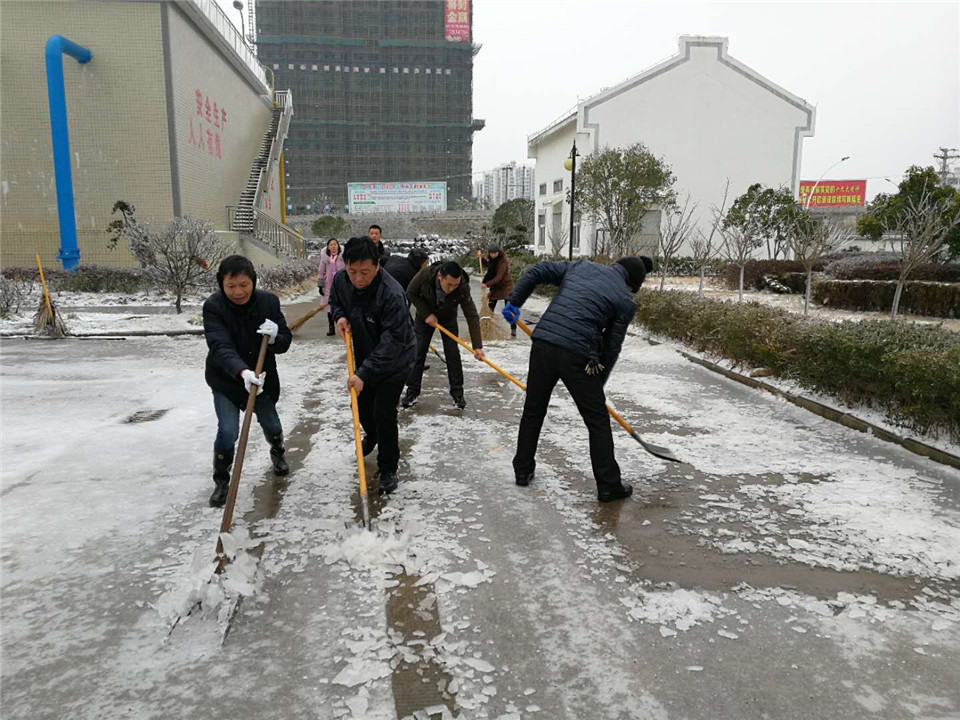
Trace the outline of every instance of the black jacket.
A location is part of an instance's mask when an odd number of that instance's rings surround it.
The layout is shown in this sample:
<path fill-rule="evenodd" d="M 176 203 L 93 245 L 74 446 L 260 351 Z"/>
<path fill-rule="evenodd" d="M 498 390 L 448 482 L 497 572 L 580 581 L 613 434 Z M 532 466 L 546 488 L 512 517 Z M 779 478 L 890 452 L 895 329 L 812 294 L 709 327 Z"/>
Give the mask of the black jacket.
<path fill-rule="evenodd" d="M 408 257 L 397 255 L 390 255 L 382 264 L 383 268 L 392 276 L 395 278 L 405 291 L 420 268 L 414 265 Z"/>
<path fill-rule="evenodd" d="M 417 320 L 422 322 L 431 314 L 435 314 L 439 324 L 448 329 L 457 320 L 457 307 L 461 307 L 468 326 L 474 350 L 483 348 L 478 311 L 471 295 L 469 278 L 464 272 L 458 287 L 444 298 L 442 304 L 438 301 L 437 286 L 437 275 L 444 262 L 440 261 L 427 266 L 418 272 L 407 288 L 407 298 L 415 306 Z"/>
<path fill-rule="evenodd" d="M 330 309 L 335 320 L 345 317 L 351 325 L 357 366 L 356 373 L 365 383 L 386 381 L 409 373 L 415 361 L 416 344 L 412 323 L 403 291 L 398 282 L 381 268 L 370 285 L 362 290 L 357 290 L 350 281 L 346 271 L 341 271 L 335 276 L 330 296 Z"/>
<path fill-rule="evenodd" d="M 533 334 L 533 338 L 556 345 L 590 360 L 598 360 L 610 371 L 618 358 L 627 329 L 634 315 L 635 301 L 626 284 L 627 272 L 621 265 L 603 266 L 584 260 L 575 262 L 540 262 L 530 267 L 521 277 L 507 301 L 520 307 L 539 284 L 559 285 L 559 291 L 542 316 Z"/>
<path fill-rule="evenodd" d="M 255 370 L 262 336 L 256 332 L 266 318 L 273 321 L 280 327 L 275 342 L 268 346 L 264 367 L 266 377 L 264 392 L 276 403 L 280 395 L 280 385 L 275 355 L 287 352 L 292 340 L 292 334 L 287 325 L 277 296 L 267 291 L 255 289 L 250 301 L 244 306 L 233 304 L 221 290 L 209 296 L 204 303 L 202 313 L 205 337 L 209 350 L 206 360 L 205 379 L 210 388 L 227 396 L 240 408 L 245 408 L 248 396 L 240 373 L 245 369 Z"/>

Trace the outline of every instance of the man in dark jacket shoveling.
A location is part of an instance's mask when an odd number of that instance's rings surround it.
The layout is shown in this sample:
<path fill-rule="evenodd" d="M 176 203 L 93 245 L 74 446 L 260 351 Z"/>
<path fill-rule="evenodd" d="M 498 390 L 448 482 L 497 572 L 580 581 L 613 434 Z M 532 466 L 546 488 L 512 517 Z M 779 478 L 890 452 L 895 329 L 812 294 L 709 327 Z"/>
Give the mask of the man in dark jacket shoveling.
<path fill-rule="evenodd" d="M 213 393 L 218 429 L 214 445 L 214 480 L 216 487 L 210 498 L 210 506 L 219 507 L 226 502 L 235 445 L 239 435 L 239 412 L 246 407 L 251 387 L 258 387 L 254 408 L 257 419 L 271 447 L 270 453 L 275 473 L 286 476 L 289 469 L 284 457 L 283 432 L 276 406 L 280 393 L 280 385 L 275 355 L 287 352 L 293 338 L 281 311 L 279 299 L 270 292 L 256 289 L 257 272 L 249 259 L 238 254 L 225 259 L 218 268 L 217 279 L 221 290 L 205 300 L 202 312 L 205 336 L 209 351 L 206 359 L 205 378 Z M 263 335 L 269 337 L 264 367 L 259 378 L 254 372 Z"/>
<path fill-rule="evenodd" d="M 433 333 L 438 324 L 454 334 L 458 334 L 457 310 L 461 307 L 467 322 L 476 360 L 482 360 L 485 356 L 482 345 L 479 315 L 470 293 L 469 277 L 455 261 L 438 262 L 423 268 L 410 283 L 407 289 L 407 297 L 416 309 L 415 329 L 416 333 L 416 360 L 407 382 L 407 390 L 402 403 L 405 408 L 412 406 L 420 394 L 426 356 Z M 443 334 L 443 344 L 451 396 L 456 406 L 463 410 L 466 406 L 463 389 L 464 380 L 457 342 Z"/>
<path fill-rule="evenodd" d="M 335 277 L 329 303 L 341 338 L 347 330 L 352 333 L 357 366 L 354 375 L 348 379 L 348 387 L 355 387 L 358 394 L 358 411 L 365 436 L 362 442 L 364 455 L 369 455 L 379 444 L 378 461 L 380 492 L 391 493 L 398 487 L 397 471 L 400 457 L 397 407 L 403 387 L 414 361 L 416 347 L 411 319 L 402 288 L 396 280 L 381 268 L 379 250 L 369 238 L 350 238 L 343 251 L 345 268 Z"/>
<path fill-rule="evenodd" d="M 605 402 L 604 385 L 617 359 L 635 308 L 633 293 L 638 291 L 646 276 L 645 262 L 639 257 L 625 257 L 610 268 L 587 261 L 537 263 L 525 272 L 508 298 L 502 314 L 509 323 L 519 320 L 521 306 L 539 284 L 559 285 L 559 291 L 542 316 L 533 334 L 525 403 L 519 430 L 517 450 L 513 461 L 516 485 L 527 486 L 534 477 L 536 448 L 552 392 L 559 379 L 567 387 L 588 429 L 591 461 L 600 503 L 618 500 L 632 495 L 632 487 L 621 483 L 621 472 L 615 458 L 610 421 Z"/>

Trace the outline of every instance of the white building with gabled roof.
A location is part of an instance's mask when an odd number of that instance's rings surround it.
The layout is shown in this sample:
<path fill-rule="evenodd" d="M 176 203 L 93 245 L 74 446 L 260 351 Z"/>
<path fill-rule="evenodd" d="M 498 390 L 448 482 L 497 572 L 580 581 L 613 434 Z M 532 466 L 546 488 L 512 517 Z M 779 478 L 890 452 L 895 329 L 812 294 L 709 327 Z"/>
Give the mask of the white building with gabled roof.
<path fill-rule="evenodd" d="M 670 165 L 677 179 L 675 187 L 681 202 L 687 193 L 698 206 L 696 217 L 699 227 L 708 235 L 712 219 L 711 206 L 720 206 L 728 177 L 730 182 L 728 205 L 754 183 L 797 190 L 803 138 L 813 136 L 816 108 L 728 55 L 726 37 L 681 35 L 678 54 L 620 83 L 578 103 L 576 109 L 528 138 L 528 157 L 536 160 L 536 223 L 535 246 L 538 254 L 552 253 L 562 237 L 562 256 L 568 253 L 569 206 L 565 199 L 570 186 L 570 172 L 563 168 L 575 138 L 579 163 L 591 153 L 641 142 Z M 572 242 L 574 255 L 592 255 L 604 230 L 584 219 Z M 659 233 L 660 213 L 652 210 L 645 218 L 638 245 L 648 255 Z"/>

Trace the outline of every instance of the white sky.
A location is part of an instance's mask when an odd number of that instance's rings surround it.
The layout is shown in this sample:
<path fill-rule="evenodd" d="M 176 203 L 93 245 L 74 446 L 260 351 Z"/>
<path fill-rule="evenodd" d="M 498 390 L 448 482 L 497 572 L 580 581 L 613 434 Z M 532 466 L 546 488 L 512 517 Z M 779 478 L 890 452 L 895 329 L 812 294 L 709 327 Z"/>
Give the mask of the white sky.
<path fill-rule="evenodd" d="M 727 35 L 730 55 L 817 107 L 816 135 L 804 141 L 801 179 L 815 179 L 844 154 L 851 159 L 829 174 L 832 179 L 868 179 L 868 196 L 894 189 L 880 177 L 898 178 L 910 164 L 935 164 L 932 155 L 940 146 L 960 148 L 960 2 L 642 2 L 635 0 L 474 0 L 474 41 L 484 46 L 474 61 L 474 117 L 486 119 L 486 128 L 474 136 L 474 172 L 481 172 L 504 162 L 526 159 L 526 137 L 572 108 L 577 100 L 612 85 L 676 53 L 679 34 Z M 228 0 L 218 0 L 235 23 L 239 21 Z"/>

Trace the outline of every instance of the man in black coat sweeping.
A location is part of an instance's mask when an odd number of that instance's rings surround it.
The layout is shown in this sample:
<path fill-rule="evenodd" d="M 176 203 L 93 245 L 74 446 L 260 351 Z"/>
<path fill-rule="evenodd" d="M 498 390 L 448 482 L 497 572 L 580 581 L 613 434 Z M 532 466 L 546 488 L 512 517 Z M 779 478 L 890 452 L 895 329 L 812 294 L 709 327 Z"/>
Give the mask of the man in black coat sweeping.
<path fill-rule="evenodd" d="M 605 402 L 604 385 L 617 359 L 635 308 L 633 293 L 637 292 L 645 279 L 647 263 L 639 257 L 625 257 L 610 268 L 584 260 L 571 263 L 539 262 L 525 272 L 508 298 L 502 314 L 509 323 L 519 320 L 521 306 L 539 284 L 559 285 L 559 291 L 542 316 L 533 334 L 525 403 L 519 430 L 517 450 L 513 461 L 516 485 L 527 486 L 534 477 L 536 449 L 551 395 L 557 382 L 562 381 L 570 393 L 588 429 L 591 461 L 600 503 L 618 500 L 632 495 L 632 486 L 622 484 L 620 468 L 616 461 L 610 422 Z"/>
<path fill-rule="evenodd" d="M 429 257 L 425 250 L 414 248 L 406 257 L 396 254 L 390 255 L 382 264 L 383 268 L 394 277 L 405 291 L 414 277 L 429 261 Z"/>
<path fill-rule="evenodd" d="M 355 375 L 349 378 L 348 385 L 357 389 L 359 417 L 365 434 L 362 444 L 364 456 L 379 445 L 378 460 L 380 491 L 385 494 L 394 491 L 398 484 L 399 447 L 397 407 L 406 378 L 414 362 L 415 342 L 412 323 L 403 290 L 397 281 L 380 267 L 380 252 L 369 238 L 350 238 L 343 252 L 345 270 L 336 275 L 330 297 L 331 310 L 342 338 L 346 330 L 352 333 L 357 365 Z"/>
<path fill-rule="evenodd" d="M 275 406 L 281 393 L 275 355 L 287 352 L 293 338 L 281 311 L 279 299 L 270 292 L 256 289 L 257 274 L 251 260 L 239 255 L 231 255 L 222 262 L 216 275 L 220 290 L 206 299 L 202 312 L 205 336 L 209 351 L 206 359 L 205 378 L 212 391 L 218 422 L 218 429 L 214 444 L 214 480 L 216 487 L 210 498 L 210 506 L 219 507 L 225 503 L 229 485 L 235 445 L 239 435 L 239 413 L 246 407 L 251 387 L 259 387 L 254 406 L 256 417 L 271 447 L 270 453 L 275 473 L 284 476 L 290 471 L 284 458 L 283 429 Z M 258 378 L 254 371 L 263 335 L 270 337 L 263 371 Z"/>

